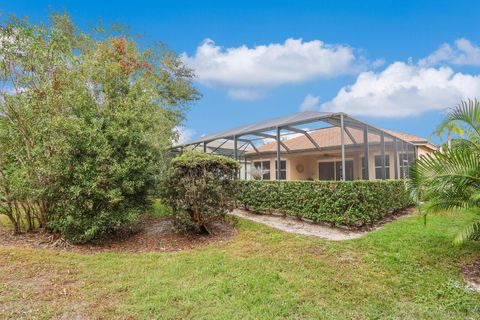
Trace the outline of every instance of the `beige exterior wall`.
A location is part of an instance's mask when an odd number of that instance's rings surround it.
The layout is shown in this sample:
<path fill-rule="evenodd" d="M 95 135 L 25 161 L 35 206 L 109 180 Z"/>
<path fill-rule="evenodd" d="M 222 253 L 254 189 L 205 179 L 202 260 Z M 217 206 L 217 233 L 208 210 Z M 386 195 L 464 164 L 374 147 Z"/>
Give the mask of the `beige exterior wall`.
<path fill-rule="evenodd" d="M 333 151 L 310 152 L 286 154 L 282 154 L 281 159 L 286 161 L 287 173 L 286 171 L 287 180 L 314 180 L 319 179 L 318 162 L 325 161 L 341 161 L 341 154 L 340 150 L 331 150 Z M 363 148 L 354 149 L 346 150 L 346 160 L 353 160 L 353 169 L 354 179 L 362 179 L 361 160 L 364 154 Z M 374 157 L 381 154 L 380 146 L 370 146 L 369 155 L 369 176 L 370 180 L 376 179 L 375 174 L 375 168 Z M 270 179 L 275 180 L 275 168 L 276 154 L 270 154 L 268 155 L 248 157 L 253 162 L 260 160 L 270 160 Z M 390 178 L 395 179 L 394 152 L 388 147 L 384 154 L 389 155 L 390 161 Z M 420 146 L 418 149 L 418 156 L 431 152 L 431 149 L 425 148 Z M 397 169 L 400 171 L 400 161 Z"/>
<path fill-rule="evenodd" d="M 417 148 L 418 152 L 418 156 L 424 155 L 430 153 L 432 153 L 431 149 L 428 148 L 424 146 L 418 146 Z"/>

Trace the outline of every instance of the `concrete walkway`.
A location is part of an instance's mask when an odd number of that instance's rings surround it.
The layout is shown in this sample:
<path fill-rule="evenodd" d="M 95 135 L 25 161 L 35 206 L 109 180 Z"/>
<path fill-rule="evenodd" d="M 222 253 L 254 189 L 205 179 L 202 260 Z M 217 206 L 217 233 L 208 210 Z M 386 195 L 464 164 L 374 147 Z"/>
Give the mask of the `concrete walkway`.
<path fill-rule="evenodd" d="M 242 218 L 267 225 L 273 228 L 287 232 L 316 237 L 328 240 L 338 241 L 354 239 L 360 237 L 367 232 L 363 232 L 349 231 L 303 221 L 290 217 L 285 217 L 276 215 L 260 214 L 256 214 L 240 209 L 235 209 L 229 214 Z"/>

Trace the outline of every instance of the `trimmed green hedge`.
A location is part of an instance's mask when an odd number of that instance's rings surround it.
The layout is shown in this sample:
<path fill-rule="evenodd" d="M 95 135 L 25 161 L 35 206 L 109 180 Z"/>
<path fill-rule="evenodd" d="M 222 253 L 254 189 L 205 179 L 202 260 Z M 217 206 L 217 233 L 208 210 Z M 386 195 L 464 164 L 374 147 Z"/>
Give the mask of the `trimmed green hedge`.
<path fill-rule="evenodd" d="M 375 223 L 388 214 L 395 211 L 411 206 L 413 202 L 406 189 L 405 182 L 401 180 L 347 181 L 252 181 L 239 181 L 240 186 L 237 198 L 237 203 L 249 210 L 260 212 L 269 212 L 274 211 L 301 218 L 306 218 L 314 221 L 331 223 L 333 225 L 344 225 L 352 227 L 357 227 Z"/>

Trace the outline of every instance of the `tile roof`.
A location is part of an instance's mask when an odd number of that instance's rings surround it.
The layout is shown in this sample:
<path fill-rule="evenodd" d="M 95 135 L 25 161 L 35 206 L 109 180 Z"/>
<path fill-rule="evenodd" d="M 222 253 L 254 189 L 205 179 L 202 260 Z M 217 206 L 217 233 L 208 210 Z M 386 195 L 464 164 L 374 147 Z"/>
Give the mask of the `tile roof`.
<path fill-rule="evenodd" d="M 308 133 L 321 148 L 335 147 L 341 145 L 340 127 L 335 127 L 322 128 Z M 309 139 L 304 135 L 299 135 L 299 136 L 281 141 L 292 151 L 296 151 L 314 149 L 315 147 Z M 408 134 L 388 130 L 384 130 L 385 132 L 404 140 L 419 145 L 424 145 L 433 150 L 437 148 L 426 139 Z M 348 134 L 344 134 L 345 140 L 345 145 L 351 145 L 357 143 L 363 143 L 363 131 L 358 129 L 348 128 L 349 132 L 355 141 L 354 143 Z M 257 147 L 260 152 L 272 152 L 276 151 L 276 141 L 272 141 Z M 369 132 L 368 139 L 370 143 L 380 142 L 380 136 Z M 391 141 L 390 137 L 385 137 L 386 142 Z"/>

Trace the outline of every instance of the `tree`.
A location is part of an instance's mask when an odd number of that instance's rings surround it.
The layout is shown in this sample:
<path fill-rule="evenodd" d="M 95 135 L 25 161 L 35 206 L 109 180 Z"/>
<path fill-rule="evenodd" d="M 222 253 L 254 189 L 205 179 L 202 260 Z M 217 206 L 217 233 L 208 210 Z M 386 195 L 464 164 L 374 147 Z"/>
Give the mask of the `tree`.
<path fill-rule="evenodd" d="M 454 211 L 471 211 L 480 216 L 480 110 L 478 101 L 469 100 L 461 103 L 450 111 L 440 128 L 446 128 L 451 132 L 464 132 L 467 136 L 453 139 L 450 147 L 444 146 L 441 151 L 420 157 L 411 168 L 409 188 L 418 201 L 425 200 L 423 207 L 427 212 L 434 212 L 443 210 Z M 455 237 L 454 243 L 462 245 L 467 239 L 480 240 L 480 221 L 476 221 L 467 227 Z"/>
<path fill-rule="evenodd" d="M 202 233 L 209 233 L 208 228 L 208 223 L 215 219 L 224 217 L 228 209 L 232 208 L 236 194 L 236 185 L 235 180 L 239 167 L 238 163 L 233 159 L 222 156 L 212 155 L 201 152 L 186 151 L 181 155 L 173 159 L 163 184 L 162 202 L 172 207 L 178 225 L 184 229 L 191 230 Z"/>
<path fill-rule="evenodd" d="M 185 111 L 199 95 L 191 83 L 193 72 L 184 66 L 176 55 L 159 45 L 142 50 L 135 38 L 118 28 L 108 32 L 102 25 L 90 32 L 79 30 L 67 15 L 53 15 L 49 24 L 34 25 L 23 19 L 11 17 L 0 31 L 0 79 L 4 85 L 0 93 L 0 212 L 8 216 L 18 232 L 40 226 L 60 232 L 72 242 L 86 242 L 99 241 L 133 221 L 149 203 L 149 196 L 156 190 L 159 177 L 165 169 L 167 151 L 178 135 L 175 128 L 184 118 Z"/>

